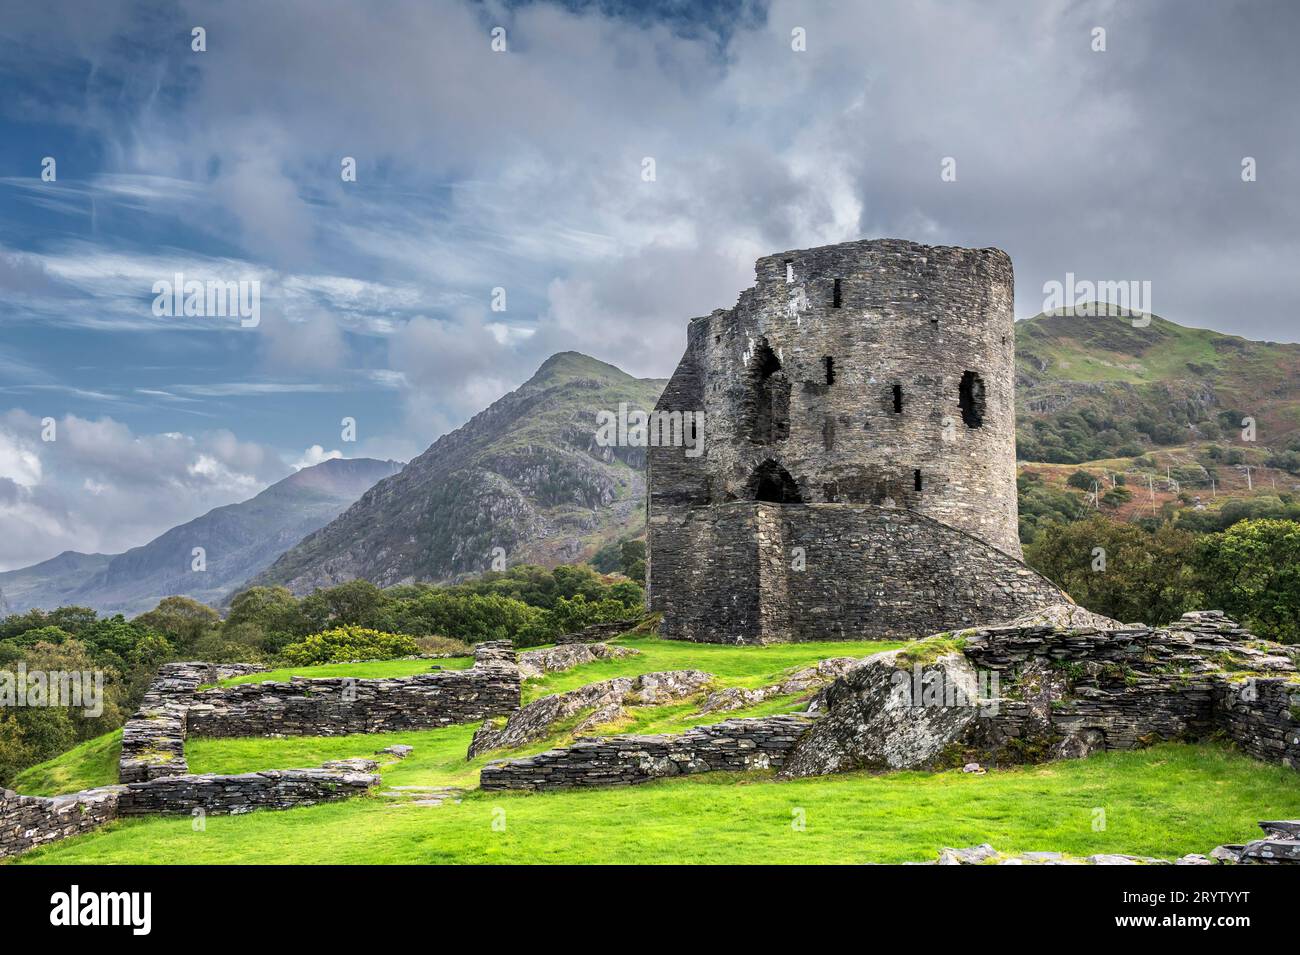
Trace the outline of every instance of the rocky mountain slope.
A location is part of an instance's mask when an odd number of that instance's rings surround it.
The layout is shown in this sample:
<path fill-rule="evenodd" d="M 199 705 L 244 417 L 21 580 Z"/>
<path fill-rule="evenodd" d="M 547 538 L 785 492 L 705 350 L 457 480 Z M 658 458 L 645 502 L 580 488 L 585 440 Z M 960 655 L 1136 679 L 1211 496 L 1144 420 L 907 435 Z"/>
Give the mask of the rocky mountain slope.
<path fill-rule="evenodd" d="M 436 442 L 399 473 L 378 483 L 336 520 L 307 537 L 251 582 L 285 584 L 298 593 L 361 577 L 383 586 L 416 580 L 445 581 L 490 570 L 495 548 L 501 548 L 510 562 L 562 563 L 587 558 L 604 543 L 641 531 L 644 522 L 645 448 L 597 446 L 595 436 L 597 411 L 617 411 L 620 402 L 649 411 L 665 384 L 664 380 L 633 378 L 615 367 L 572 351 L 549 357 L 530 380 Z"/>
<path fill-rule="evenodd" d="M 91 607 L 103 613 L 135 614 L 153 608 L 162 597 L 180 593 L 214 605 L 235 586 L 267 567 L 275 558 L 306 535 L 328 523 L 377 481 L 398 472 L 400 463 L 370 459 L 335 459 L 298 471 L 243 502 L 216 508 L 185 524 L 174 527 L 148 543 L 117 555 L 85 554 L 69 551 L 31 567 L 0 573 L 0 613 L 73 604 Z M 206 570 L 192 571 L 193 548 L 204 547 Z"/>

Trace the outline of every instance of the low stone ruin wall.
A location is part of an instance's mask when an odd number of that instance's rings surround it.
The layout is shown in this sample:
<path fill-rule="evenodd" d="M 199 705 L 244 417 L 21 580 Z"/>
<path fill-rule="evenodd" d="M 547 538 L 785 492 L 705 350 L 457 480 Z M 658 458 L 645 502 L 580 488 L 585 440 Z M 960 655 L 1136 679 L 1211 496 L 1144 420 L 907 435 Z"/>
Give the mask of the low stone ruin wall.
<path fill-rule="evenodd" d="M 481 770 L 480 785 L 483 790 L 546 790 L 563 788 L 637 784 L 660 778 L 713 771 L 739 771 L 780 767 L 787 754 L 812 721 L 812 717 L 800 714 L 751 719 L 735 719 L 693 729 L 679 735 L 617 736 L 577 740 L 571 747 L 553 749 L 532 757 L 491 762 Z"/>
<path fill-rule="evenodd" d="M 187 733 L 187 713 L 198 687 L 228 678 L 263 671 L 265 667 L 249 664 L 211 664 L 200 662 L 163 663 L 144 696 L 140 709 L 124 726 L 118 779 L 125 783 L 186 774 L 188 769 L 184 753 L 184 743 Z"/>
<path fill-rule="evenodd" d="M 520 700 L 519 671 L 502 667 L 476 668 L 460 671 L 445 671 L 393 679 L 312 678 L 283 683 L 246 684 L 199 692 L 187 712 L 187 732 L 191 735 L 212 737 L 338 735 L 434 728 L 505 714 L 518 708 Z"/>
<path fill-rule="evenodd" d="M 370 773 L 322 768 L 278 770 L 234 775 L 180 775 L 105 787 L 54 797 L 26 796 L 0 789 L 0 858 L 15 855 L 40 845 L 89 832 L 119 817 L 157 813 L 241 814 L 257 809 L 287 809 L 362 795 L 379 784 L 380 776 Z"/>
<path fill-rule="evenodd" d="M 630 631 L 640 622 L 636 619 L 628 619 L 590 625 L 577 632 L 562 635 L 556 638 L 555 642 L 558 646 L 579 643 L 602 643 L 615 638 Z"/>
<path fill-rule="evenodd" d="M 0 858 L 5 858 L 44 844 L 88 832 L 116 818 L 121 787 L 109 787 L 56 797 L 25 796 L 6 789 L 0 789 Z"/>
<path fill-rule="evenodd" d="M 374 774 L 351 772 L 338 772 L 322 768 L 274 770 L 234 775 L 189 775 L 164 778 L 126 785 L 120 794 L 117 813 L 122 816 L 155 813 L 191 813 L 196 809 L 208 814 L 240 814 L 257 809 L 284 809 L 343 799 L 363 794 L 379 784 L 380 777 Z"/>
<path fill-rule="evenodd" d="M 1247 753 L 1261 760 L 1282 763 L 1300 771 L 1300 684 L 1283 678 L 1249 678 L 1223 683 L 1215 687 L 1214 706 L 1218 726 Z"/>
<path fill-rule="evenodd" d="M 248 684 L 199 690 L 202 685 L 265 669 L 243 664 L 172 663 L 161 666 L 141 708 L 124 727 L 119 781 L 129 783 L 187 775 L 184 742 L 189 735 L 224 737 L 287 735 L 338 735 L 432 728 L 507 714 L 519 708 L 522 678 L 509 642 L 495 641 L 476 645 L 474 667 L 389 679 L 322 678 Z"/>

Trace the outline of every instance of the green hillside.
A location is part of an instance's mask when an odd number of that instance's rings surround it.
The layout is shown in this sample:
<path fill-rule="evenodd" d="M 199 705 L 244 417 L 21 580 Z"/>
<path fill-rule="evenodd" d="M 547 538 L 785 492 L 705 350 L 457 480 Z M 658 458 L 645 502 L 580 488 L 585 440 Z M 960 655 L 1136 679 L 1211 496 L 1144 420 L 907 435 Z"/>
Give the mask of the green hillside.
<path fill-rule="evenodd" d="M 1252 416 L 1257 424 L 1254 446 L 1286 450 L 1300 438 L 1300 345 L 1256 342 L 1208 330 L 1184 327 L 1154 315 L 1146 327 L 1135 327 L 1129 318 L 1040 315 L 1016 324 L 1018 453 L 1021 460 L 1066 463 L 1136 456 L 1154 448 L 1179 446 L 1202 441 L 1241 442 L 1242 418 Z"/>

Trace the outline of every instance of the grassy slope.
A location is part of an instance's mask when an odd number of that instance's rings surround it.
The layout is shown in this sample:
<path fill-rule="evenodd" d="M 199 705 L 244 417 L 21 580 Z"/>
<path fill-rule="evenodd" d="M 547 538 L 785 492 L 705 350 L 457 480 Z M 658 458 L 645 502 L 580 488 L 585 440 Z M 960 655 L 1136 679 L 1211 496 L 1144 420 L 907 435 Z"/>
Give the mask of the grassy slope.
<path fill-rule="evenodd" d="M 1149 749 L 974 776 L 952 773 L 849 774 L 822 779 L 776 782 L 763 775 L 712 774 L 627 788 L 532 795 L 471 793 L 463 802 L 434 808 L 392 804 L 379 796 L 289 811 L 209 818 L 204 832 L 193 832 L 189 817 L 134 820 L 24 855 L 22 863 L 366 863 L 503 862 L 708 863 L 889 862 L 930 859 L 940 847 L 990 842 L 1004 851 L 1059 850 L 1077 854 L 1118 850 L 1167 857 L 1255 837 L 1258 818 L 1300 815 L 1300 793 L 1293 770 L 1267 766 L 1215 747 L 1166 744 Z M 796 831 L 791 824 L 795 808 L 805 811 L 806 831 Z M 505 831 L 492 829 L 496 809 L 505 809 Z M 1092 830 L 1097 808 L 1105 809 L 1106 829 Z"/>
<path fill-rule="evenodd" d="M 19 773 L 13 785 L 14 789 L 22 794 L 47 796 L 63 794 L 116 783 L 121 744 L 122 730 L 118 730 L 87 741 L 52 759 L 31 767 Z"/>

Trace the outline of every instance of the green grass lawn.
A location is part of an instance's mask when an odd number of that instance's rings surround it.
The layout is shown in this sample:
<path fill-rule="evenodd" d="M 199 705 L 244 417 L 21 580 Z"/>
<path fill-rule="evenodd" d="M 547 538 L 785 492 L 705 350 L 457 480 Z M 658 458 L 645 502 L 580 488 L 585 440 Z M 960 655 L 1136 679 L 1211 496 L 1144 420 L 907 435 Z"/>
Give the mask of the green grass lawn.
<path fill-rule="evenodd" d="M 1129 852 L 1168 858 L 1258 836 L 1258 819 L 1300 816 L 1300 789 L 1293 770 L 1263 764 L 1212 745 L 1163 744 L 1149 749 L 975 775 L 907 772 L 876 776 L 860 773 L 778 783 L 765 774 L 710 774 L 623 788 L 535 794 L 471 793 L 461 803 L 421 808 L 372 797 L 300 809 L 208 818 L 205 831 L 195 832 L 188 817 L 130 820 L 20 856 L 18 863 L 585 863 L 848 863 L 929 860 L 944 846 L 965 846 L 987 841 L 1002 851 Z M 802 832 L 791 825 L 800 814 L 807 824 Z M 1105 811 L 1104 828 L 1097 830 L 1098 810 Z"/>

